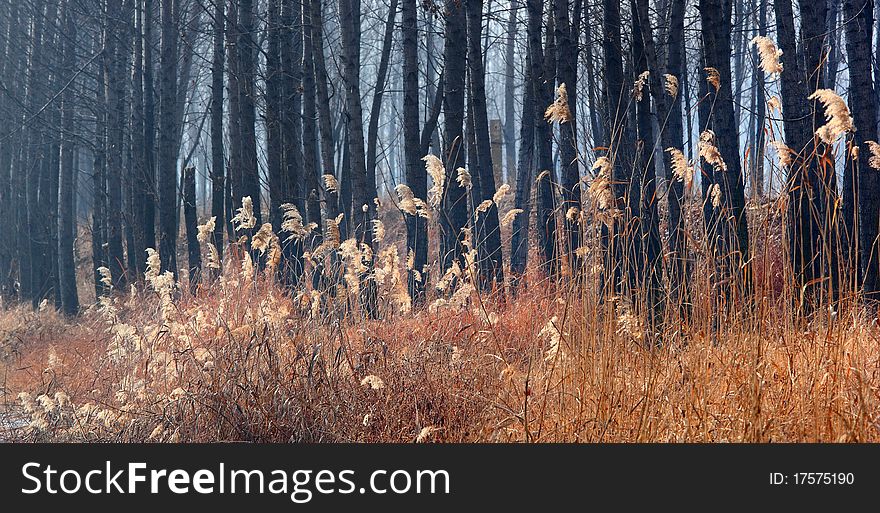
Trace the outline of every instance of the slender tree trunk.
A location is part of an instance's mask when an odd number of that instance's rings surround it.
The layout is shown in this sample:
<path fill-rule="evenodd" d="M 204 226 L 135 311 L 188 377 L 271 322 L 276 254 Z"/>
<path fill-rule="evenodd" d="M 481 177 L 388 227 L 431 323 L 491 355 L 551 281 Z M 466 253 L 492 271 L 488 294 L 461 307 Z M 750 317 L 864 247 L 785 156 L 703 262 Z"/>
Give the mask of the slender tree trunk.
<path fill-rule="evenodd" d="M 153 0 L 144 0 L 143 20 L 144 28 L 143 38 L 144 94 L 144 123 L 143 127 L 144 143 L 141 149 L 144 166 L 144 177 L 142 222 L 144 237 L 144 248 L 157 248 L 156 229 L 156 208 L 158 201 L 158 192 L 156 180 L 156 138 L 155 105 L 153 70 L 153 54 L 152 50 L 154 38 L 152 29 L 153 23 Z M 140 254 L 142 268 L 146 269 L 146 251 Z"/>
<path fill-rule="evenodd" d="M 211 174 L 212 192 L 211 213 L 215 220 L 215 227 L 211 241 L 217 250 L 218 260 L 216 264 L 221 265 L 224 251 L 224 228 L 226 223 L 225 186 L 225 168 L 223 130 L 224 100 L 225 22 L 224 1 L 218 0 L 214 5 L 212 43 L 213 47 L 211 74 L 211 101 L 210 105 L 211 125 Z"/>
<path fill-rule="evenodd" d="M 427 174 L 421 161 L 422 153 L 419 129 L 419 86 L 418 37 L 416 20 L 417 0 L 403 0 L 402 10 L 403 82 L 403 116 L 405 175 L 406 184 L 415 197 L 425 201 L 427 197 Z M 407 261 L 412 254 L 412 265 L 408 266 L 407 273 L 408 290 L 414 305 L 424 304 L 427 274 L 426 269 L 428 244 L 427 221 L 423 216 L 404 213 L 407 229 Z"/>
<path fill-rule="evenodd" d="M 457 0 L 446 0 L 446 34 L 444 56 L 445 65 L 443 75 L 444 147 L 445 180 L 440 212 L 440 254 L 441 270 L 445 272 L 456 262 L 463 266 L 462 251 L 463 229 L 467 223 L 467 201 L 466 190 L 456 182 L 457 169 L 464 164 L 463 151 L 464 140 L 463 134 L 466 50 L 465 9 Z"/>
<path fill-rule="evenodd" d="M 197 237 L 198 231 L 198 222 L 196 206 L 196 167 L 190 166 L 183 170 L 183 198 L 184 221 L 186 233 L 188 253 L 188 272 L 190 293 L 195 294 L 201 280 L 201 257 L 200 244 Z"/>
<path fill-rule="evenodd" d="M 320 132 L 321 170 L 323 175 L 330 175 L 336 182 L 336 173 L 334 161 L 334 143 L 328 86 L 328 80 L 324 54 L 323 31 L 323 13 L 321 0 L 311 0 L 312 44 L 312 51 L 316 85 L 318 112 L 318 124 Z M 322 186 L 322 198 L 325 210 L 324 219 L 333 220 L 339 215 L 339 206 L 338 189 L 328 188 L 325 182 Z"/>
<path fill-rule="evenodd" d="M 701 15 L 703 48 L 707 67 L 717 69 L 720 76 L 720 85 L 713 99 L 712 126 L 714 130 L 716 144 L 726 165 L 726 170 L 716 167 L 714 171 L 714 182 L 721 187 L 721 204 L 726 222 L 721 224 L 721 233 L 726 255 L 726 273 L 737 273 L 742 269 L 745 288 L 750 284 L 748 234 L 747 221 L 745 214 L 744 188 L 740 157 L 738 131 L 734 115 L 730 56 L 731 52 L 731 0 L 700 0 L 699 9 Z"/>
<path fill-rule="evenodd" d="M 73 87 L 68 87 L 64 92 L 62 98 L 62 139 L 60 161 L 59 214 L 58 220 L 59 292 L 63 312 L 70 316 L 77 315 L 79 308 L 76 279 L 76 265 L 74 257 L 74 242 L 76 238 L 76 213 L 74 207 L 74 198 L 76 191 L 74 168 L 75 140 L 73 135 L 74 131 L 75 99 Z M 65 37 L 63 47 L 63 68 L 65 76 L 72 76 L 76 71 L 76 53 L 77 21 L 73 10 L 69 4 L 64 10 L 64 25 Z"/>
<path fill-rule="evenodd" d="M 466 5 L 468 32 L 468 54 L 470 93 L 469 97 L 472 105 L 476 158 L 469 155 L 470 160 L 477 163 L 477 170 L 471 168 L 472 177 L 476 172 L 479 176 L 479 197 L 481 201 L 492 200 L 496 187 L 489 132 L 489 125 L 486 101 L 485 72 L 481 53 L 482 19 L 483 0 L 469 0 Z M 477 213 L 477 229 L 474 234 L 478 248 L 482 248 L 480 268 L 488 285 L 493 285 L 503 291 L 503 262 L 498 207 L 493 201 L 486 212 Z"/>
<path fill-rule="evenodd" d="M 162 271 L 171 271 L 177 279 L 178 268 L 176 250 L 176 244 L 178 231 L 177 218 L 177 141 L 175 135 L 177 131 L 175 123 L 177 88 L 177 54 L 178 30 L 174 4 L 175 0 L 161 0 L 161 45 L 160 68 L 159 139 L 158 177 L 159 181 L 159 252 L 161 260 Z"/>
<path fill-rule="evenodd" d="M 873 34 L 873 0 L 844 0 L 844 18 L 849 21 L 845 24 L 846 46 L 850 75 L 849 103 L 856 130 L 854 135 L 855 143 L 860 148 L 855 175 L 858 177 L 856 202 L 858 215 L 858 231 L 864 280 L 863 287 L 867 298 L 876 299 L 880 284 L 878 280 L 878 269 L 880 265 L 877 242 L 878 228 L 878 214 L 880 210 L 880 174 L 867 163 L 872 152 L 866 147 L 866 141 L 877 141 L 876 123 L 878 107 L 873 83 L 870 52 Z"/>
<path fill-rule="evenodd" d="M 302 116 L 303 132 L 303 169 L 306 201 L 307 221 L 322 227 L 320 199 L 320 172 L 321 164 L 319 160 L 320 150 L 318 137 L 317 116 L 317 92 L 316 88 L 312 20 L 310 0 L 303 0 L 302 26 L 303 30 L 303 112 Z M 311 239 L 318 242 L 321 238 L 320 229 Z"/>

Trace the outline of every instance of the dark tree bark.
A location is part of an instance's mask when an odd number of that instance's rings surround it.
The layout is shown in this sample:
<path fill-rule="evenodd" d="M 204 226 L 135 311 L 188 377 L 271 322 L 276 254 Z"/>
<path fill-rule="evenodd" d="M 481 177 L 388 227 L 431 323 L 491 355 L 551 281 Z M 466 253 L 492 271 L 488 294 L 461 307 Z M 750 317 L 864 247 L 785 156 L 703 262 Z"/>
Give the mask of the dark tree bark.
<path fill-rule="evenodd" d="M 544 120 L 544 112 L 551 102 L 552 88 L 554 81 L 555 51 L 552 47 L 553 31 L 553 17 L 548 18 L 547 46 L 546 53 L 542 46 L 541 40 L 542 26 L 543 0 L 527 0 L 528 22 L 527 32 L 531 71 L 531 87 L 535 88 L 534 95 L 535 104 L 532 114 L 535 118 L 535 140 L 538 176 L 536 180 L 536 200 L 537 228 L 542 260 L 542 269 L 548 276 L 555 277 L 558 268 L 556 242 L 555 196 L 553 190 L 553 184 L 558 182 L 555 177 L 552 150 L 552 130 Z"/>
<path fill-rule="evenodd" d="M 416 198 L 427 200 L 427 176 L 421 160 L 422 152 L 419 129 L 419 84 L 418 37 L 416 20 L 417 0 L 403 0 L 402 10 L 403 82 L 403 118 L 405 175 L 406 185 L 410 188 Z M 413 259 L 412 268 L 407 270 L 408 290 L 414 305 L 424 304 L 426 275 L 424 267 L 427 263 L 428 240 L 427 233 L 427 220 L 421 216 L 405 213 L 407 232 L 407 259 L 411 253 Z"/>
<path fill-rule="evenodd" d="M 322 226 L 320 199 L 320 171 L 321 165 L 319 160 L 320 150 L 318 138 L 317 117 L 317 95 L 314 63 L 313 32 L 310 0 L 303 0 L 302 11 L 303 47 L 303 111 L 302 115 L 303 137 L 303 182 L 305 186 L 306 208 L 306 218 L 308 222 L 314 222 L 318 227 Z M 313 242 L 321 240 L 320 229 L 312 237 Z"/>
<path fill-rule="evenodd" d="M 707 67 L 716 68 L 720 76 L 720 86 L 713 99 L 711 126 L 715 134 L 715 141 L 726 166 L 726 171 L 719 168 L 714 169 L 714 182 L 720 186 L 724 222 L 720 224 L 720 234 L 726 268 L 725 273 L 742 273 L 744 286 L 749 287 L 750 280 L 749 265 L 748 229 L 745 214 L 744 188 L 739 149 L 739 140 L 733 105 L 731 65 L 731 0 L 700 0 L 699 7 L 702 24 L 703 51 Z"/>
<path fill-rule="evenodd" d="M 116 2 L 108 2 L 106 13 L 106 31 L 104 35 L 104 86 L 106 90 L 107 112 L 106 174 L 107 178 L 107 236 L 109 267 L 116 288 L 124 288 L 127 281 L 123 242 L 122 212 L 123 141 L 125 118 L 125 93 L 124 50 L 122 46 L 122 40 L 127 37 L 126 6 Z"/>
<path fill-rule="evenodd" d="M 490 139 L 485 84 L 485 71 L 482 60 L 481 40 L 483 19 L 482 14 L 483 5 L 482 0 L 468 0 L 466 7 L 468 34 L 469 96 L 472 109 L 475 149 L 475 155 L 467 155 L 470 161 L 477 164 L 475 170 L 473 165 L 470 170 L 472 176 L 478 175 L 478 181 L 474 181 L 474 188 L 479 196 L 480 202 L 492 199 L 496 189 Z M 480 253 L 480 270 L 483 284 L 503 291 L 503 265 L 498 207 L 493 201 L 487 212 L 476 213 L 474 240 Z M 478 201 L 474 206 L 480 205 Z"/>
<path fill-rule="evenodd" d="M 159 140 L 158 162 L 159 230 L 159 252 L 161 260 L 162 271 L 171 271 L 177 277 L 178 268 L 176 250 L 176 244 L 178 232 L 177 215 L 177 144 L 176 135 L 177 59 L 178 29 L 177 25 L 175 0 L 161 0 L 161 46 L 160 69 Z"/>
<path fill-rule="evenodd" d="M 504 179 L 509 185 L 515 177 L 516 157 L 515 97 L 515 58 L 517 15 L 517 0 L 511 0 L 509 10 L 505 37 L 507 38 L 505 50 L 505 74 L 504 127 L 505 171 Z"/>
<path fill-rule="evenodd" d="M 868 299 L 876 299 L 879 285 L 878 274 L 880 267 L 880 256 L 877 245 L 878 227 L 878 214 L 880 210 L 880 174 L 867 163 L 871 153 L 864 142 L 877 140 L 877 98 L 872 81 L 871 57 L 870 52 L 873 34 L 873 0 L 844 0 L 844 19 L 849 20 L 845 25 L 846 49 L 849 66 L 849 104 L 855 127 L 854 142 L 859 148 L 859 157 L 854 175 L 858 178 L 855 202 L 858 214 L 858 229 L 864 293 Z"/>
<path fill-rule="evenodd" d="M 60 160 L 59 214 L 58 219 L 59 295 L 63 312 L 70 316 L 77 315 L 79 308 L 76 279 L 76 265 L 74 257 L 74 242 L 76 238 L 76 213 L 74 207 L 74 198 L 76 191 L 74 164 L 75 145 L 74 134 L 75 97 L 73 87 L 66 87 L 62 97 L 62 139 Z M 71 5 L 67 5 L 64 10 L 64 25 L 65 37 L 63 45 L 63 71 L 65 76 L 72 76 L 76 71 L 76 53 L 77 21 Z"/>
<path fill-rule="evenodd" d="M 321 168 L 321 175 L 330 175 L 335 180 L 337 175 L 334 160 L 334 143 L 328 86 L 328 80 L 324 55 L 323 22 L 323 13 L 321 0 L 311 0 L 312 46 L 318 110 L 318 124 L 320 132 Z M 340 209 L 337 189 L 328 189 L 325 182 L 322 186 L 322 198 L 325 211 L 324 219 L 333 220 L 338 216 Z"/>
<path fill-rule="evenodd" d="M 184 221 L 186 233 L 188 254 L 188 265 L 189 287 L 191 294 L 195 294 L 201 281 L 201 257 L 200 244 L 197 237 L 198 231 L 198 224 L 196 198 L 196 181 L 195 179 L 196 171 L 195 167 L 190 166 L 183 169 L 183 199 Z"/>
<path fill-rule="evenodd" d="M 143 77 L 144 113 L 144 123 L 143 127 L 144 141 L 141 151 L 144 165 L 142 197 L 143 201 L 143 208 L 141 212 L 144 238 L 143 247 L 157 249 L 156 228 L 156 211 L 158 200 L 158 192 L 156 180 L 156 130 L 153 67 L 153 0 L 143 0 L 143 59 L 144 73 Z M 142 268 L 146 268 L 146 251 L 140 254 Z"/>
<path fill-rule="evenodd" d="M 236 74 L 237 72 L 238 118 L 232 122 L 237 124 L 240 138 L 241 189 L 237 192 L 233 191 L 239 201 L 244 197 L 250 197 L 253 203 L 253 213 L 258 227 L 262 225 L 261 198 L 261 191 L 257 158 L 256 133 L 256 67 L 258 58 L 254 17 L 254 0 L 239 0 L 235 46 L 237 53 Z"/>
<path fill-rule="evenodd" d="M 224 230 L 226 222 L 225 187 L 225 169 L 223 131 L 224 98 L 225 24 L 224 1 L 218 0 L 215 4 L 213 15 L 213 31 L 212 35 L 213 49 L 211 73 L 211 101 L 210 105 L 211 125 L 211 181 L 212 185 L 211 204 L 211 213 L 215 220 L 215 227 L 211 241 L 215 246 L 219 260 L 218 264 L 222 265 L 222 260 L 224 249 Z"/>
<path fill-rule="evenodd" d="M 445 4 L 446 10 L 446 35 L 444 53 L 443 91 L 444 133 L 445 148 L 443 154 L 445 169 L 445 182 L 439 217 L 441 234 L 440 253 L 441 270 L 445 272 L 456 262 L 463 266 L 462 251 L 463 229 L 467 223 L 467 191 L 456 182 L 457 168 L 463 167 L 463 131 L 466 53 L 465 9 L 457 0 L 447 0 Z"/>
<path fill-rule="evenodd" d="M 651 97 L 664 99 L 657 101 L 664 106 L 658 108 L 659 113 L 665 111 L 665 99 L 659 89 L 659 69 L 649 69 L 649 61 L 656 62 L 650 25 L 642 25 L 643 21 L 647 22 L 647 2 L 641 2 L 639 7 L 634 0 L 631 4 L 633 11 L 637 13 L 633 18 L 633 48 L 636 76 L 649 71 L 649 80 L 654 94 L 643 91 L 640 100 L 636 98 L 637 137 L 635 150 L 634 171 L 640 177 L 639 234 L 642 241 L 643 254 L 637 256 L 642 260 L 638 266 L 645 272 L 641 275 L 639 284 L 644 292 L 650 313 L 649 320 L 652 328 L 661 320 L 662 312 L 660 303 L 662 272 L 661 247 L 659 231 L 659 217 L 657 204 L 655 164 L 653 160 L 656 141 L 653 131 Z"/>
<path fill-rule="evenodd" d="M 527 56 L 526 72 L 522 88 L 523 108 L 520 123 L 520 142 L 518 154 L 515 197 L 515 208 L 521 211 L 513 220 L 512 225 L 510 266 L 511 280 L 511 289 L 516 292 L 525 273 L 528 259 L 530 209 L 534 164 L 534 140 L 535 134 L 534 125 L 535 119 L 531 114 L 534 110 L 534 88 L 530 86 L 531 80 L 531 74 L 530 57 Z"/>
<path fill-rule="evenodd" d="M 799 305 L 811 296 L 817 280 L 823 273 L 823 262 L 821 256 L 822 238 L 827 236 L 829 227 L 823 226 L 827 209 L 826 198 L 833 194 L 828 185 L 828 171 L 820 162 L 820 157 L 826 150 L 813 133 L 814 123 L 822 124 L 816 103 L 805 100 L 822 82 L 819 74 L 822 50 L 811 43 L 804 45 L 805 62 L 797 58 L 792 8 L 790 0 L 775 0 L 778 42 L 783 51 L 782 58 L 783 68 L 781 90 L 786 144 L 794 153 L 788 171 L 787 184 L 789 196 L 788 208 L 789 226 L 788 233 L 790 254 L 796 290 L 804 292 L 805 296 L 798 298 Z M 811 13 L 802 20 L 802 37 L 812 33 L 812 37 L 820 37 L 814 34 L 824 26 L 824 14 L 819 28 L 807 26 L 809 22 L 816 22 L 820 19 Z"/>
<path fill-rule="evenodd" d="M 568 98 L 568 107 L 571 114 L 570 120 L 559 126 L 559 156 L 561 163 L 562 204 L 560 210 L 563 215 L 564 231 L 564 246 L 569 265 L 575 275 L 579 274 L 583 264 L 576 251 L 581 247 L 581 235 L 580 212 L 582 208 L 580 179 L 577 142 L 577 74 L 578 52 L 577 35 L 574 31 L 569 14 L 569 0 L 553 0 L 556 53 L 557 84 L 565 84 Z"/>

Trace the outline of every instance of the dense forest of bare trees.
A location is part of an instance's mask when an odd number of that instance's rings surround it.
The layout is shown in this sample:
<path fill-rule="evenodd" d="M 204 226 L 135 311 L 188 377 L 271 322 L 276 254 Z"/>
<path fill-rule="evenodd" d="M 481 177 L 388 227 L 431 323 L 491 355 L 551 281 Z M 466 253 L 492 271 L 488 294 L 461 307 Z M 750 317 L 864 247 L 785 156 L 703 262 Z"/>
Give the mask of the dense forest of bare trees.
<path fill-rule="evenodd" d="M 873 0 L 461 0 L 0 0 L 0 216 L 7 221 L 0 235 L 0 290 L 4 304 L 52 302 L 69 316 L 110 291 L 140 284 L 149 272 L 148 249 L 158 250 L 161 266 L 193 292 L 218 277 L 223 266 L 248 254 L 291 292 L 305 287 L 325 290 L 350 272 L 360 277 L 357 311 L 379 317 L 374 268 L 391 211 L 400 222 L 408 301 L 417 308 L 468 269 L 478 290 L 515 297 L 530 267 L 551 283 L 583 283 L 588 268 L 600 267 L 602 296 L 629 296 L 656 323 L 673 313 L 686 319 L 691 303 L 695 245 L 705 243 L 716 305 L 745 305 L 761 286 L 754 269 L 757 232 L 751 211 L 774 201 L 782 211 L 786 278 L 800 313 L 855 291 L 869 298 L 880 290 L 880 165 L 876 12 Z M 354 261 L 334 250 L 350 239 L 357 256 Z"/>

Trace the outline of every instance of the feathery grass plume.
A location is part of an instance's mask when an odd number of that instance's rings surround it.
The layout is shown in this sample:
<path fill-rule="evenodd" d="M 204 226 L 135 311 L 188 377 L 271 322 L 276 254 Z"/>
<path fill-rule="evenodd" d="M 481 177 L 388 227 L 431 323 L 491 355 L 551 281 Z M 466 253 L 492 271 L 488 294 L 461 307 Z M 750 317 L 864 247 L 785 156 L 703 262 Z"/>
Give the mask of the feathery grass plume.
<path fill-rule="evenodd" d="M 470 189 L 472 186 L 471 176 L 468 170 L 462 166 L 457 169 L 457 175 L 456 180 L 460 188 Z"/>
<path fill-rule="evenodd" d="M 776 150 L 781 166 L 785 168 L 790 167 L 792 163 L 792 156 L 794 153 L 783 141 L 779 140 L 773 140 L 769 142 Z"/>
<path fill-rule="evenodd" d="M 608 209 L 614 206 L 614 199 L 611 185 L 612 185 L 611 177 L 612 167 L 611 159 L 603 155 L 596 160 L 591 170 L 600 169 L 597 175 L 590 183 L 587 190 L 588 196 L 600 210 Z"/>
<path fill-rule="evenodd" d="M 544 339 L 549 343 L 549 347 L 545 354 L 544 361 L 549 363 L 555 361 L 560 355 L 565 356 L 561 352 L 561 340 L 563 335 L 558 326 L 559 321 L 558 316 L 554 315 L 543 327 L 537 337 Z"/>
<path fill-rule="evenodd" d="M 161 261 L 158 252 L 151 248 L 146 248 L 147 258 L 146 263 L 145 278 L 149 281 L 151 278 L 159 275 L 161 267 Z"/>
<path fill-rule="evenodd" d="M 373 234 L 374 236 L 373 241 L 380 244 L 383 242 L 386 232 L 385 227 L 382 221 L 378 219 L 371 220 Z"/>
<path fill-rule="evenodd" d="M 577 206 L 572 206 L 567 210 L 566 215 L 566 219 L 570 222 L 575 222 L 579 220 L 580 214 L 580 210 Z"/>
<path fill-rule="evenodd" d="M 704 69 L 706 73 L 706 79 L 709 84 L 715 88 L 717 93 L 720 89 L 721 81 L 721 77 L 719 72 L 716 68 L 712 67 L 705 67 Z"/>
<path fill-rule="evenodd" d="M 850 158 L 853 162 L 858 160 L 860 151 L 858 146 L 853 144 L 850 149 L 849 154 Z"/>
<path fill-rule="evenodd" d="M 323 174 L 322 179 L 323 177 L 324 187 L 327 192 L 337 192 L 339 188 L 338 182 L 336 178 L 333 174 Z"/>
<path fill-rule="evenodd" d="M 430 217 L 430 209 L 424 200 L 415 197 L 411 189 L 405 184 L 400 184 L 395 187 L 399 200 L 399 209 L 408 214 L 414 216 L 419 216 L 429 220 Z"/>
<path fill-rule="evenodd" d="M 432 179 L 432 186 L 428 191 L 428 200 L 430 205 L 436 208 L 440 205 L 442 199 L 445 182 L 445 170 L 442 163 L 439 158 L 432 154 L 428 154 L 421 159 L 425 162 L 426 171 Z"/>
<path fill-rule="evenodd" d="M 868 161 L 869 166 L 874 169 L 880 169 L 880 144 L 874 141 L 865 141 L 870 151 L 871 155 Z"/>
<path fill-rule="evenodd" d="M 100 282 L 109 290 L 113 289 L 113 285 L 112 276 L 110 271 L 107 267 L 101 266 L 96 269 L 96 270 L 100 276 Z"/>
<path fill-rule="evenodd" d="M 620 335 L 625 335 L 638 342 L 639 342 L 645 337 L 645 330 L 640 318 L 635 314 L 631 305 L 629 302 L 623 301 L 617 305 L 617 333 Z"/>
<path fill-rule="evenodd" d="M 825 112 L 826 124 L 818 128 L 815 133 L 821 140 L 827 144 L 833 144 L 836 139 L 842 134 L 846 132 L 854 132 L 856 129 L 845 101 L 831 89 L 818 89 L 807 98 L 810 100 L 818 100 L 824 107 Z"/>
<path fill-rule="evenodd" d="M 282 217 L 281 232 L 291 233 L 285 241 L 285 242 L 302 239 L 306 237 L 317 227 L 317 223 L 311 222 L 306 225 L 303 224 L 302 216 L 295 205 L 291 203 L 285 203 L 280 206 L 282 213 Z"/>
<path fill-rule="evenodd" d="M 500 186 L 496 191 L 493 196 L 492 200 L 497 206 L 500 202 L 508 193 L 510 189 L 509 185 L 505 183 Z"/>
<path fill-rule="evenodd" d="M 277 238 L 272 227 L 271 223 L 264 223 L 257 232 L 253 236 L 251 242 L 252 248 L 259 251 L 261 255 L 265 255 L 267 250 L 274 244 L 277 244 Z"/>
<path fill-rule="evenodd" d="M 562 82 L 557 89 L 557 95 L 554 101 L 546 110 L 544 116 L 548 123 L 555 123 L 553 122 L 564 123 L 569 122 L 571 118 L 571 114 L 568 103 L 568 98 L 566 85 Z"/>
<path fill-rule="evenodd" d="M 711 201 L 713 208 L 719 208 L 722 203 L 722 194 L 721 190 L 720 185 L 716 183 L 709 187 L 709 193 Z"/>
<path fill-rule="evenodd" d="M 716 137 L 714 131 L 710 130 L 705 130 L 700 134 L 698 147 L 699 149 L 699 155 L 716 169 L 723 171 L 727 171 L 727 167 L 715 143 L 716 141 Z"/>
<path fill-rule="evenodd" d="M 200 243 L 204 243 L 208 241 L 213 234 L 214 230 L 215 230 L 216 216 L 212 216 L 208 221 L 203 224 L 197 226 L 197 239 Z"/>
<path fill-rule="evenodd" d="M 683 153 L 675 147 L 668 147 L 665 151 L 669 153 L 672 166 L 672 169 L 675 179 L 684 183 L 686 190 L 690 190 L 692 186 L 695 171 L 694 166 L 690 165 Z"/>
<path fill-rule="evenodd" d="M 350 295 L 356 297 L 360 291 L 360 276 L 367 272 L 368 268 L 364 263 L 364 256 L 355 238 L 350 238 L 339 244 L 339 252 L 345 264 L 345 269 L 344 278 Z"/>
<path fill-rule="evenodd" d="M 666 93 L 671 97 L 676 97 L 678 93 L 679 81 L 677 77 L 671 74 L 664 74 L 664 88 Z"/>
<path fill-rule="evenodd" d="M 475 210 L 475 217 L 479 217 L 479 214 L 487 212 L 493 204 L 493 200 L 484 200 L 479 204 Z"/>
<path fill-rule="evenodd" d="M 432 425 L 433 426 L 427 426 L 421 429 L 419 433 L 416 438 L 416 443 L 425 443 L 432 434 L 439 431 L 442 431 L 442 429 Z"/>
<path fill-rule="evenodd" d="M 783 51 L 778 49 L 774 41 L 768 37 L 758 35 L 751 40 L 751 44 L 755 45 L 758 51 L 761 60 L 760 65 L 764 72 L 773 75 L 779 75 L 783 70 L 783 66 L 779 59 L 782 55 Z"/>
<path fill-rule="evenodd" d="M 643 97 L 643 91 L 644 87 L 647 82 L 649 75 L 649 71 L 646 70 L 640 74 L 634 84 L 632 92 L 632 96 L 637 102 L 641 102 Z"/>
<path fill-rule="evenodd" d="M 214 269 L 220 269 L 221 267 L 219 253 L 216 247 L 213 243 L 208 243 L 206 247 L 207 247 L 207 267 Z"/>
<path fill-rule="evenodd" d="M 360 383 L 363 386 L 368 386 L 374 390 L 379 390 L 385 387 L 384 381 L 380 377 L 371 374 L 363 378 Z"/>
<path fill-rule="evenodd" d="M 777 96 L 772 96 L 767 102 L 767 106 L 770 112 L 781 112 L 782 108 L 781 101 Z"/>
<path fill-rule="evenodd" d="M 231 219 L 235 231 L 246 230 L 253 229 L 256 225 L 256 219 L 253 212 L 253 204 L 251 196 L 242 197 L 242 205 L 237 211 L 236 215 Z"/>
<path fill-rule="evenodd" d="M 517 215 L 521 214 L 524 210 L 519 208 L 515 208 L 510 210 L 505 214 L 501 220 L 500 224 L 503 228 L 511 224 Z"/>

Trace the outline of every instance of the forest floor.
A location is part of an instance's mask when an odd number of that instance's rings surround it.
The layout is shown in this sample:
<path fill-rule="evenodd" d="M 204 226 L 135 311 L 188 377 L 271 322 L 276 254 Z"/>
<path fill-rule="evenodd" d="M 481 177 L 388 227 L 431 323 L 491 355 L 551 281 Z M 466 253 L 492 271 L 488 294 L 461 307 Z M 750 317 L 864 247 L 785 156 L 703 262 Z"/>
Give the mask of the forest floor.
<path fill-rule="evenodd" d="M 47 308 L 36 312 L 20 307 L 0 311 L 0 335 L 7 364 L 3 412 L 26 412 L 28 426 L 3 435 L 21 441 L 175 441 L 487 442 L 653 442 L 880 441 L 880 334 L 875 317 L 856 305 L 805 320 L 792 318 L 790 311 L 769 299 L 750 310 L 717 314 L 696 306 L 688 322 L 666 323 L 660 348 L 646 342 L 643 319 L 623 302 L 597 302 L 584 295 L 536 283 L 514 300 L 471 293 L 404 314 L 391 293 L 380 298 L 381 320 L 358 319 L 343 297 L 330 300 L 306 293 L 290 299 L 263 277 L 251 282 L 229 271 L 223 278 L 192 296 L 182 291 L 172 302 L 160 292 L 120 294 L 71 321 Z M 20 414 L 7 414 L 7 423 L 21 424 Z"/>

